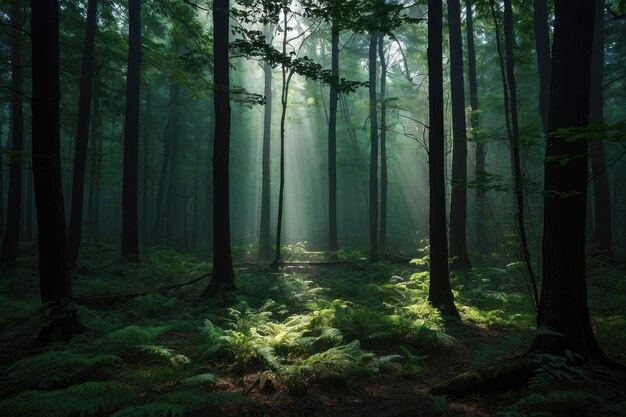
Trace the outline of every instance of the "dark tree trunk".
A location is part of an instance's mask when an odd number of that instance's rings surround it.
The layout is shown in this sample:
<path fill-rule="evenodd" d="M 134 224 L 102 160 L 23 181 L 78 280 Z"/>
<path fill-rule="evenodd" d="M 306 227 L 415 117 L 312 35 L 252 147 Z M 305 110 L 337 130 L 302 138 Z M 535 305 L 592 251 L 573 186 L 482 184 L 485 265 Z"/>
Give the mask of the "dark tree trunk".
<path fill-rule="evenodd" d="M 26 182 L 27 185 L 26 196 L 25 223 L 24 234 L 23 238 L 27 241 L 33 241 L 35 238 L 33 232 L 33 180 L 32 171 L 28 170 L 26 174 L 27 181 Z"/>
<path fill-rule="evenodd" d="M 5 222 L 4 217 L 5 219 L 4 200 L 4 179 L 3 162 L 2 132 L 2 128 L 1 123 L 0 126 L 0 235 L 4 236 L 5 228 Z M 4 112 L 0 109 L 0 122 L 4 121 L 2 116 Z"/>
<path fill-rule="evenodd" d="M 41 332 L 38 339 L 41 344 L 47 342 L 55 328 L 59 328 L 62 336 L 69 336 L 83 331 L 84 327 L 79 323 L 76 312 L 73 308 L 68 308 L 62 301 L 72 299 L 71 283 L 67 259 L 67 245 L 61 176 L 59 107 L 60 103 L 59 58 L 59 28 L 58 1 L 54 0 L 41 1 L 33 0 L 31 4 L 32 76 L 32 154 L 35 195 L 39 233 L 38 239 L 40 290 L 42 302 L 46 304 L 54 303 L 50 313 L 51 321 Z"/>
<path fill-rule="evenodd" d="M 450 42 L 450 72 L 452 116 L 453 140 L 451 194 L 449 242 L 449 255 L 452 259 L 452 268 L 463 270 L 471 269 L 467 248 L 466 226 L 467 220 L 466 216 L 467 206 L 467 145 L 465 111 L 465 101 L 463 67 L 463 55 L 460 0 L 448 0 L 448 26 Z"/>
<path fill-rule="evenodd" d="M 171 98 L 170 111 L 171 117 L 169 127 L 169 134 L 171 157 L 169 175 L 167 182 L 166 204 L 164 213 L 165 221 L 165 228 L 164 233 L 167 241 L 171 244 L 175 243 L 178 230 L 178 207 L 181 197 L 179 187 L 178 171 L 179 167 L 179 152 L 181 131 L 180 112 L 180 86 L 177 82 L 173 81 L 171 88 Z"/>
<path fill-rule="evenodd" d="M 225 290 L 235 289 L 235 283 L 232 262 L 230 232 L 229 191 L 229 164 L 231 109 L 230 104 L 229 53 L 229 0 L 214 0 L 213 7 L 214 43 L 213 47 L 214 81 L 215 133 L 213 147 L 213 222 L 214 226 L 213 247 L 213 275 L 210 283 L 202 295 L 208 295 Z"/>
<path fill-rule="evenodd" d="M 11 34 L 11 58 L 12 78 L 11 109 L 11 149 L 9 161 L 10 171 L 6 223 L 5 233 L 0 254 L 0 263 L 7 265 L 16 265 L 20 235 L 22 187 L 22 168 L 23 136 L 24 132 L 23 125 L 22 66 L 22 52 L 21 31 L 24 21 L 20 0 L 13 0 L 11 11 L 11 24 L 15 27 Z"/>
<path fill-rule="evenodd" d="M 149 189 L 150 179 L 149 148 L 150 128 L 152 119 L 152 94 L 150 86 L 146 86 L 145 101 L 145 111 L 144 122 L 142 123 L 143 131 L 141 140 L 142 144 L 142 158 L 141 162 L 142 166 L 141 195 L 142 193 L 141 216 L 141 235 L 145 242 L 149 237 L 148 235 L 150 215 Z"/>
<path fill-rule="evenodd" d="M 260 224 L 259 253 L 259 257 L 261 261 L 268 261 L 271 256 L 270 231 L 271 183 L 270 161 L 271 153 L 271 133 L 272 111 L 272 67 L 265 63 L 263 67 L 264 75 L 264 95 L 266 100 L 264 110 L 263 142 L 262 149 L 262 178 Z M 272 25 L 265 28 L 266 42 L 271 42 Z"/>
<path fill-rule="evenodd" d="M 156 244 L 161 243 L 163 226 L 166 221 L 166 205 L 168 197 L 169 183 L 169 177 L 168 173 L 171 168 L 171 150 L 172 144 L 171 123 L 173 112 L 173 92 L 172 85 L 170 85 L 169 109 L 167 122 L 163 132 L 163 158 L 159 178 L 156 197 L 156 208 L 153 232 L 153 237 Z"/>
<path fill-rule="evenodd" d="M 90 143 L 91 149 L 91 160 L 89 184 L 88 211 L 90 231 L 90 235 L 97 236 L 98 232 L 98 212 L 100 204 L 100 180 L 99 182 L 102 153 L 102 139 L 100 136 L 102 125 L 102 118 L 100 112 L 101 105 L 100 96 L 100 85 L 97 81 L 94 87 L 94 114 L 91 132 L 91 139 Z"/>
<path fill-rule="evenodd" d="M 75 151 L 71 210 L 68 234 L 68 261 L 70 269 L 74 269 L 76 266 L 82 233 L 84 194 L 84 181 L 90 122 L 92 98 L 92 84 L 94 65 L 94 58 L 97 12 L 97 0 L 89 0 L 88 5 L 86 27 L 81 68 L 80 91 L 79 95 L 77 128 L 75 140 Z"/>
<path fill-rule="evenodd" d="M 505 52 L 506 70 L 506 77 L 510 101 L 511 123 L 511 134 L 510 139 L 511 143 L 513 164 L 514 188 L 516 199 L 517 220 L 519 233 L 521 254 L 524 261 L 529 278 L 532 287 L 534 300 L 538 300 L 538 292 L 535 275 L 532 266 L 528 248 L 527 237 L 525 222 L 525 210 L 523 177 L 521 165 L 520 143 L 518 113 L 517 104 L 517 91 L 514 67 L 513 47 L 514 43 L 513 16 L 511 0 L 504 0 L 504 7 Z"/>
<path fill-rule="evenodd" d="M 429 77 L 429 179 L 430 191 L 429 223 L 430 239 L 430 282 L 428 299 L 431 304 L 445 313 L 458 317 L 458 313 L 454 301 L 449 278 L 445 199 L 445 159 L 443 76 L 442 53 L 442 2 L 437 0 L 428 0 L 428 48 L 427 53 Z"/>
<path fill-rule="evenodd" d="M 378 178 L 378 131 L 377 108 L 376 83 L 377 81 L 377 45 L 379 33 L 375 32 L 371 32 L 369 38 L 369 104 L 370 108 L 369 112 L 370 124 L 370 165 L 369 188 L 369 225 L 370 247 L 370 254 L 369 259 L 370 263 L 374 263 L 378 261 Z"/>
<path fill-rule="evenodd" d="M 122 207 L 122 247 L 121 254 L 124 259 L 133 262 L 139 261 L 138 227 L 138 154 L 140 98 L 139 100 L 140 82 L 141 47 L 141 0 L 129 0 L 129 43 L 125 117 L 124 130 L 123 190 Z"/>
<path fill-rule="evenodd" d="M 198 229 L 200 224 L 199 219 L 199 192 L 198 187 L 199 179 L 201 147 L 201 129 L 196 125 L 195 132 L 196 145 L 195 148 L 195 153 L 194 174 L 192 194 L 192 206 L 193 210 L 192 215 L 192 221 L 193 229 L 191 233 L 191 248 L 196 249 L 197 245 Z"/>
<path fill-rule="evenodd" d="M 612 259 L 612 218 L 609 185 L 606 169 L 604 138 L 597 136 L 590 141 L 590 151 L 593 182 L 594 219 L 593 238 L 597 251 L 604 256 Z M 594 128 L 599 130 L 598 134 L 602 131 L 604 122 L 604 98 L 603 89 L 604 45 L 604 0 L 596 0 L 595 22 L 593 50 L 591 69 L 590 110 L 589 122 L 595 126 Z"/>
<path fill-rule="evenodd" d="M 330 89 L 328 130 L 328 159 L 329 181 L 329 234 L 328 249 L 331 254 L 332 258 L 336 258 L 337 254 L 338 246 L 337 217 L 337 146 L 337 119 L 338 95 L 336 87 L 331 84 Z M 339 30 L 336 23 L 334 23 L 331 35 L 331 71 L 333 76 L 339 77 Z"/>
<path fill-rule="evenodd" d="M 475 169 L 476 193 L 476 201 L 477 209 L 476 213 L 477 235 L 477 247 L 480 255 L 482 255 L 485 249 L 483 242 L 482 229 L 482 223 L 485 216 L 485 194 L 486 170 L 485 172 L 486 160 L 485 144 L 480 130 L 479 109 L 477 78 L 476 52 L 474 38 L 474 28 L 473 19 L 472 0 L 466 0 L 466 20 L 469 90 L 469 94 L 471 110 L 470 122 L 471 130 L 471 136 L 475 143 Z"/>
<path fill-rule="evenodd" d="M 560 129 L 583 128 L 587 126 L 589 114 L 590 72 L 594 26 L 595 1 L 583 0 L 556 0 L 555 5 L 556 19 L 553 52 L 549 122 L 546 152 L 545 173 L 543 259 L 543 282 L 537 324 L 538 328 L 551 328 L 551 332 L 538 332 L 531 350 L 563 355 L 567 349 L 578 354 L 585 360 L 602 354 L 594 336 L 588 312 L 585 256 L 586 194 L 588 175 L 588 140 L 571 138 L 575 133 L 555 133 Z M 566 163 L 561 159 L 565 154 L 570 160 Z"/>
<path fill-rule="evenodd" d="M 550 50 L 550 36 L 548 18 L 548 0 L 534 0 L 534 13 L 533 15 L 536 52 L 540 83 L 539 104 L 540 114 L 544 130 L 547 130 L 548 119 L 550 88 L 551 61 Z"/>
<path fill-rule="evenodd" d="M 379 238 L 380 246 L 384 248 L 386 241 L 387 217 L 387 201 L 388 179 L 386 140 L 386 88 L 387 64 L 384 53 L 384 35 L 380 33 L 379 40 L 379 54 L 381 66 L 380 95 L 381 102 L 380 105 L 380 112 L 381 116 L 380 123 L 380 158 L 381 162 L 380 175 L 380 223 Z"/>
<path fill-rule="evenodd" d="M 39 269 L 41 298 L 43 303 L 56 302 L 72 297 L 69 271 L 67 261 L 67 244 L 61 179 L 59 106 L 60 100 L 59 74 L 58 1 L 41 1 L 33 0 L 31 4 L 32 72 L 32 152 L 34 183 L 39 235 Z"/>

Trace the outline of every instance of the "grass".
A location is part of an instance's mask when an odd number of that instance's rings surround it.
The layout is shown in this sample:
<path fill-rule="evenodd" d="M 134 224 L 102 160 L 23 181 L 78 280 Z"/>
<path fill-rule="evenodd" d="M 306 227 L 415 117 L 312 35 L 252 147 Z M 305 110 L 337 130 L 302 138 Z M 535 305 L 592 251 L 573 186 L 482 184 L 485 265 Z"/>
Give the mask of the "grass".
<path fill-rule="evenodd" d="M 350 387 L 375 383 L 381 376 L 397 374 L 399 378 L 418 379 L 431 360 L 443 351 L 453 352 L 481 332 L 493 333 L 493 343 L 475 343 L 471 363 L 478 364 L 511 354 L 531 338 L 535 320 L 521 270 L 516 263 L 502 268 L 476 268 L 469 273 L 451 276 L 463 324 L 445 319 L 427 303 L 428 275 L 418 261 L 416 266 L 366 263 L 301 269 L 295 268 L 274 272 L 261 265 L 238 271 L 237 279 L 239 292 L 220 299 L 200 299 L 205 282 L 96 309 L 78 305 L 80 318 L 90 331 L 69 341 L 58 341 L 37 354 L 25 357 L 0 371 L 0 414 L 10 416 L 97 416 L 194 415 L 199 413 L 236 414 L 263 414 L 262 405 L 242 386 L 250 375 L 267 375 L 279 389 L 302 394 L 317 384 Z M 73 282 L 76 296 L 152 289 L 174 282 L 183 282 L 207 272 L 211 266 L 192 252 L 179 252 L 156 247 L 144 253 L 142 265 L 118 264 L 113 246 L 102 245 L 97 251 L 87 250 Z M 623 354 L 626 287 L 621 270 L 614 266 L 595 265 L 591 272 L 590 296 L 601 341 L 616 347 L 613 352 Z M 40 315 L 33 269 L 22 268 L 0 283 L 0 326 L 6 328 L 21 320 L 36 320 Z M 285 252 L 296 259 L 320 260 L 320 253 L 308 253 L 302 244 Z M 501 412 L 523 413 L 529 406 L 523 402 Z M 530 402 L 549 402 L 551 393 L 547 391 Z M 589 397 L 587 402 L 597 408 L 596 399 Z M 247 247 L 240 249 L 244 255 L 254 251 Z"/>

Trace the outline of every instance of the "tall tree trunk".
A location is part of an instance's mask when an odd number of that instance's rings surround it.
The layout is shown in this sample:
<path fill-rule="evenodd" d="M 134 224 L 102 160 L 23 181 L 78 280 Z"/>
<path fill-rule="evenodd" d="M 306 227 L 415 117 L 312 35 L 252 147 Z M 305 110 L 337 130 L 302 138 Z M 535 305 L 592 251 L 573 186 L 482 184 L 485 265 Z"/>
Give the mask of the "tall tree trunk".
<path fill-rule="evenodd" d="M 97 0 L 89 0 L 88 5 L 86 27 L 83 49 L 78 110 L 78 118 L 75 142 L 75 150 L 71 210 L 68 234 L 68 261 L 70 269 L 76 268 L 82 232 L 84 196 L 84 180 L 89 132 L 92 98 L 92 84 L 94 65 L 94 58 L 97 12 Z"/>
<path fill-rule="evenodd" d="M 199 189 L 198 191 L 199 176 L 201 139 L 202 139 L 200 126 L 196 126 L 195 133 L 196 144 L 195 151 L 194 173 L 193 186 L 192 193 L 193 191 L 192 200 L 193 207 L 192 218 L 192 222 L 193 228 L 191 236 L 191 248 L 196 250 L 197 244 L 198 230 L 200 226 L 199 217 Z"/>
<path fill-rule="evenodd" d="M 140 102 L 139 98 L 140 82 L 141 47 L 141 0 L 129 0 L 129 44 L 125 118 L 124 129 L 123 191 L 122 208 L 122 247 L 121 254 L 124 259 L 133 262 L 139 261 L 138 227 L 138 152 L 139 130 L 139 116 Z"/>
<path fill-rule="evenodd" d="M 380 105 L 380 112 L 381 116 L 380 125 L 380 158 L 381 162 L 380 175 L 380 223 L 379 238 L 380 246 L 384 248 L 386 241 L 387 219 L 387 207 L 388 173 L 387 163 L 386 134 L 386 90 L 387 64 L 384 53 L 384 34 L 380 33 L 378 47 L 381 66 L 380 95 L 381 102 Z"/>
<path fill-rule="evenodd" d="M 475 143 L 475 169 L 476 193 L 476 203 L 477 207 L 476 216 L 476 220 L 478 236 L 477 241 L 477 247 L 480 255 L 482 255 L 485 249 L 483 242 L 481 226 L 485 215 L 485 194 L 486 173 L 485 169 L 486 163 L 486 152 L 484 140 L 480 129 L 479 110 L 476 55 L 474 36 L 474 32 L 472 0 L 465 0 L 466 10 L 466 21 L 469 89 L 469 93 L 471 110 L 470 122 L 472 139 Z"/>
<path fill-rule="evenodd" d="M 100 182 L 99 180 L 101 168 L 102 148 L 102 139 L 100 135 L 102 127 L 102 118 L 100 112 L 101 105 L 100 96 L 100 83 L 96 82 L 94 88 L 94 114 L 91 132 L 91 160 L 89 184 L 88 211 L 90 230 L 90 235 L 94 237 L 98 235 L 98 215 L 100 203 Z"/>
<path fill-rule="evenodd" d="M 369 36 L 369 104 L 370 108 L 369 112 L 370 124 L 370 160 L 369 193 L 369 221 L 370 251 L 369 262 L 374 263 L 378 261 L 378 155 L 378 131 L 377 108 L 376 81 L 377 83 L 377 45 L 379 32 L 372 32 Z"/>
<path fill-rule="evenodd" d="M 22 52 L 21 31 L 24 21 L 20 0 L 13 0 L 11 10 L 11 23 L 14 27 L 11 38 L 11 57 L 12 79 L 11 108 L 11 149 L 9 161 L 10 168 L 9 179 L 9 186 L 5 232 L 0 253 L 0 262 L 5 265 L 15 265 L 17 260 L 17 253 L 19 244 L 22 190 L 23 129 L 23 106 L 22 83 Z"/>
<path fill-rule="evenodd" d="M 171 124 L 173 109 L 172 101 L 173 94 L 172 85 L 170 85 L 169 109 L 167 122 L 163 132 L 163 156 L 156 196 L 155 204 L 156 208 L 153 231 L 152 233 L 155 243 L 161 243 L 163 226 L 166 221 L 166 206 L 169 192 L 169 177 L 168 173 L 171 168 L 171 149 L 172 145 Z"/>
<path fill-rule="evenodd" d="M 328 249 L 333 259 L 336 259 L 338 247 L 337 214 L 337 119 L 338 97 L 336 86 L 331 83 L 330 87 L 328 129 L 328 159 L 329 181 L 329 222 Z M 337 23 L 333 23 L 331 35 L 331 72 L 334 77 L 339 77 L 339 29 Z"/>
<path fill-rule="evenodd" d="M 547 140 L 545 170 L 543 261 L 543 282 L 537 324 L 538 328 L 550 328 L 551 332 L 538 332 L 531 350 L 563 355 L 568 350 L 576 353 L 584 359 L 603 355 L 594 336 L 588 312 L 585 255 L 586 195 L 588 176 L 587 140 L 572 137 L 575 133 L 562 133 L 558 129 L 585 128 L 588 123 L 589 112 L 590 72 L 594 26 L 595 0 L 555 0 L 556 19 L 553 52 L 549 119 Z M 565 154 L 569 159 L 566 163 L 561 159 Z"/>
<path fill-rule="evenodd" d="M 608 176 L 606 170 L 604 138 L 597 136 L 590 141 L 590 151 L 593 182 L 594 220 L 593 239 L 599 252 L 608 258 L 612 258 L 612 218 L 609 185 Z M 604 117 L 603 71 L 604 63 L 604 0 L 596 0 L 593 51 L 591 70 L 590 111 L 589 122 L 594 125 L 597 130 L 603 131 Z"/>
<path fill-rule="evenodd" d="M 533 270 L 528 246 L 525 222 L 525 215 L 524 192 L 523 177 L 521 165 L 520 145 L 519 126 L 517 104 L 517 90 L 514 69 L 514 62 L 513 49 L 514 41 L 513 16 L 511 0 L 504 0 L 504 7 L 505 52 L 506 72 L 506 76 L 510 102 L 511 130 L 510 142 L 511 142 L 513 165 L 514 187 L 516 199 L 517 220 L 520 240 L 520 247 L 522 258 L 524 261 L 533 292 L 535 303 L 538 299 L 538 292 L 535 275 Z"/>
<path fill-rule="evenodd" d="M 270 168 L 271 148 L 272 97 L 272 67 L 266 63 L 263 65 L 264 77 L 264 95 L 266 100 L 264 108 L 263 145 L 262 146 L 262 173 L 261 196 L 260 230 L 259 247 L 259 257 L 261 261 L 266 261 L 270 259 L 271 255 L 270 233 L 271 195 L 271 172 Z M 273 25 L 268 25 L 265 28 L 266 43 L 270 44 L 273 30 Z"/>
<path fill-rule="evenodd" d="M 281 259 L 281 240 L 284 203 L 285 173 L 285 132 L 286 114 L 288 106 L 288 95 L 290 82 L 294 72 L 283 65 L 281 69 L 282 73 L 281 98 L 280 140 L 280 173 L 279 184 L 278 207 L 275 256 L 271 266 L 277 267 L 280 263 Z M 287 48 L 288 40 L 287 36 L 288 30 L 288 10 L 286 5 L 283 10 L 283 29 L 282 50 L 283 56 L 287 56 Z"/>
<path fill-rule="evenodd" d="M 3 160 L 2 131 L 2 127 L 1 123 L 4 121 L 3 116 L 3 110 L 4 109 L 0 108 L 0 235 L 4 236 L 5 229 L 5 225 L 4 194 L 4 181 Z"/>
<path fill-rule="evenodd" d="M 539 110 L 544 130 L 547 129 L 548 120 L 550 89 L 551 59 L 550 52 L 550 36 L 548 18 L 548 0 L 534 0 L 534 11 L 533 15 L 536 52 L 540 84 L 539 99 Z"/>
<path fill-rule="evenodd" d="M 66 336 L 83 331 L 74 309 L 68 310 L 62 301 L 72 298 L 71 284 L 67 258 L 67 245 L 61 176 L 59 107 L 60 101 L 59 60 L 59 29 L 58 0 L 41 1 L 33 0 L 31 4 L 32 74 L 32 155 L 36 205 L 39 232 L 38 237 L 40 292 L 43 304 L 54 303 L 51 313 L 52 323 L 40 333 L 39 342 L 46 342 L 55 327 L 59 327 L 62 335 Z"/>
<path fill-rule="evenodd" d="M 450 42 L 450 71 L 451 93 L 453 138 L 452 170 L 449 242 L 449 256 L 453 259 L 451 267 L 455 269 L 470 270 L 471 266 L 467 250 L 466 222 L 467 200 L 467 145 L 465 111 L 465 101 L 463 67 L 463 55 L 460 0 L 448 0 L 448 26 Z"/>
<path fill-rule="evenodd" d="M 177 82 L 173 81 L 171 87 L 171 98 L 170 111 L 171 116 L 169 130 L 171 157 L 167 191 L 165 196 L 166 200 L 165 213 L 165 234 L 167 241 L 171 244 L 176 242 L 178 227 L 178 207 L 180 198 L 178 173 L 179 165 L 179 153 L 181 129 L 180 116 L 180 86 Z"/>
<path fill-rule="evenodd" d="M 430 282 L 428 300 L 435 307 L 448 314 L 458 317 L 458 313 L 454 301 L 449 278 L 445 199 L 445 157 L 443 77 L 442 50 L 442 2 L 437 0 L 428 0 L 428 48 L 427 52 L 429 81 L 429 163 L 430 206 L 429 211 L 430 253 Z"/>
<path fill-rule="evenodd" d="M 141 140 L 142 144 L 142 169 L 141 192 L 142 196 L 141 213 L 141 235 L 145 242 L 149 237 L 148 235 L 150 215 L 149 189 L 150 179 L 149 148 L 150 128 L 152 124 L 148 122 L 153 120 L 152 109 L 152 92 L 149 84 L 146 88 L 145 98 L 146 97 L 144 122 L 142 123 L 143 131 Z"/>
<path fill-rule="evenodd" d="M 215 133 L 213 147 L 213 206 L 214 210 L 213 263 L 213 272 L 210 284 L 202 294 L 207 295 L 225 290 L 235 289 L 235 283 L 232 262 L 230 232 L 229 189 L 230 128 L 231 120 L 229 67 L 229 0 L 213 0 L 213 16 L 214 38 L 213 52 L 214 72 L 214 83 Z"/>

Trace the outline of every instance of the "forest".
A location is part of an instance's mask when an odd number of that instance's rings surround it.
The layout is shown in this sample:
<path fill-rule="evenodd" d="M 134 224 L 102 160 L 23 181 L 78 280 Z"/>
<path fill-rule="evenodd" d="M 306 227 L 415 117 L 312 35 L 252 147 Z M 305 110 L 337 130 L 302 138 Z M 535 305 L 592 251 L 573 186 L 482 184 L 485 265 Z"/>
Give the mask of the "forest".
<path fill-rule="evenodd" d="M 0 0 L 0 417 L 356 416 L 583 417 L 626 416 L 626 178 L 626 75 L 626 0 Z"/>

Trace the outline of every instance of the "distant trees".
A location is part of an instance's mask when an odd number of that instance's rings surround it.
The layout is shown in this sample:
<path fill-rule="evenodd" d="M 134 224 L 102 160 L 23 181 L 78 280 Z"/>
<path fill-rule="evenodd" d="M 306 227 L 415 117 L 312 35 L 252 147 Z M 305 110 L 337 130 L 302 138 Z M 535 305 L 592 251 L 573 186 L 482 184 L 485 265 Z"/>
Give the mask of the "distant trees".
<path fill-rule="evenodd" d="M 8 202 L 5 233 L 0 254 L 0 262 L 6 265 L 14 265 L 17 260 L 21 220 L 22 194 L 22 171 L 24 126 L 23 117 L 23 80 L 22 44 L 21 40 L 24 21 L 22 6 L 20 0 L 13 0 L 11 4 L 11 23 L 13 27 L 11 33 L 11 107 L 11 142 Z"/>

